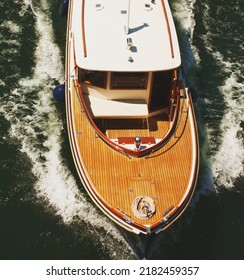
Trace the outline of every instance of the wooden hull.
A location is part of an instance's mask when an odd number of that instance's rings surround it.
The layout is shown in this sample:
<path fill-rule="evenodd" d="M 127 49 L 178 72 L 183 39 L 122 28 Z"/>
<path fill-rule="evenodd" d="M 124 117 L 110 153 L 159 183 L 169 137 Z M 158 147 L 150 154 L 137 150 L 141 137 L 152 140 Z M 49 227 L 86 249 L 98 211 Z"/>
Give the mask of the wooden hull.
<path fill-rule="evenodd" d="M 186 208 L 194 192 L 197 180 L 199 160 L 199 151 L 197 131 L 192 102 L 191 98 L 186 89 L 182 90 L 179 97 L 179 112 L 173 133 L 164 144 L 145 156 L 129 156 L 125 153 L 120 152 L 106 143 L 94 129 L 94 125 L 89 118 L 82 102 L 82 91 L 79 84 L 72 35 L 70 28 L 72 19 L 69 15 L 68 23 L 66 61 L 66 110 L 69 139 L 74 160 L 77 170 L 83 185 L 95 204 L 113 221 L 130 232 L 148 234 L 156 233 L 165 229 L 181 215 Z M 118 120 L 108 119 L 98 120 L 106 123 L 106 134 L 108 138 L 141 135 L 141 136 L 159 138 L 168 131 L 170 122 L 160 115 L 156 116 L 151 115 L 148 119 L 147 126 L 138 124 L 144 120 L 130 119 L 129 123 L 134 125 L 128 125 L 128 120 Z M 133 209 L 133 203 L 136 198 L 145 196 L 152 199 L 155 207 L 155 211 L 152 216 L 145 219 L 138 217 Z"/>

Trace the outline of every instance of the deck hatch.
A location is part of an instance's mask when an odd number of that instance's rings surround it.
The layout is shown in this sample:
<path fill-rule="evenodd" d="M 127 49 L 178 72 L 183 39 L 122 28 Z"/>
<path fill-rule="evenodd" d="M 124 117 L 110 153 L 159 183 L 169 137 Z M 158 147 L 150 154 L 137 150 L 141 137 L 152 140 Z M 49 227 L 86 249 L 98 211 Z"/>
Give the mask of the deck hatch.
<path fill-rule="evenodd" d="M 130 197 L 130 202 L 132 203 L 135 198 L 139 196 L 149 196 L 155 200 L 155 203 L 158 199 L 157 194 L 157 184 L 154 178 L 152 177 L 146 177 L 140 176 L 142 177 L 137 176 L 139 177 L 130 177 L 127 179 L 128 189 L 128 193 Z"/>

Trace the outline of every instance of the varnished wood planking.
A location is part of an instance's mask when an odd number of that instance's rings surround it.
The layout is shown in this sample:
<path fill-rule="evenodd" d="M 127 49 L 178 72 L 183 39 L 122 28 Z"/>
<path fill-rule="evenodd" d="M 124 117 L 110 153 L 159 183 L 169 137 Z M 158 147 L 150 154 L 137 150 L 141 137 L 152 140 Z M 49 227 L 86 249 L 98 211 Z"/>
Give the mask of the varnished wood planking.
<path fill-rule="evenodd" d="M 133 198 L 139 195 L 149 195 L 156 198 L 155 202 L 157 210 L 156 214 L 149 220 L 142 222 L 148 224 L 154 223 L 162 218 L 162 213 L 168 209 L 171 205 L 176 205 L 185 193 L 191 167 L 191 160 L 192 154 L 191 139 L 189 123 L 187 120 L 187 113 L 182 114 L 176 137 L 171 139 L 169 143 L 160 150 L 152 154 L 148 159 L 144 158 L 129 158 L 115 151 L 106 145 L 100 138 L 96 137 L 95 133 L 81 109 L 79 100 L 73 89 L 72 94 L 72 104 L 74 111 L 74 130 L 76 134 L 77 145 L 81 151 L 81 158 L 90 180 L 100 194 L 109 205 L 115 208 L 119 208 L 123 210 L 131 216 L 133 220 L 141 223 L 142 221 L 133 215 L 131 208 Z M 156 184 L 145 189 L 146 184 L 138 184 L 135 192 L 128 192 L 128 178 L 153 178 Z M 157 127 L 169 125 L 165 121 L 157 120 Z M 119 134 L 117 130 L 112 128 L 111 133 L 118 135 Z M 159 130 L 154 130 L 155 135 Z M 181 136 L 183 130 L 185 133 Z"/>
<path fill-rule="evenodd" d="M 108 137 L 113 139 L 114 138 L 115 139 L 119 137 L 127 137 L 136 136 L 138 135 L 142 137 L 146 137 L 148 136 L 148 132 L 147 125 L 146 121 L 142 119 L 119 119 L 115 120 L 111 119 L 107 119 L 106 121 L 105 119 L 107 131 L 106 132 Z"/>
<path fill-rule="evenodd" d="M 161 116 L 151 117 L 148 120 L 148 125 L 146 120 L 144 119 L 134 119 L 130 120 L 126 119 L 113 120 L 108 119 L 104 120 L 106 127 L 106 132 L 108 137 L 114 139 L 118 138 L 119 137 L 136 137 L 134 136 L 149 137 L 147 136 L 158 138 L 158 139 L 163 138 L 163 137 L 167 132 L 169 128 L 169 122 L 165 120 L 165 116 L 163 115 L 159 115 Z M 123 128 L 125 129 L 121 129 L 121 127 Z"/>

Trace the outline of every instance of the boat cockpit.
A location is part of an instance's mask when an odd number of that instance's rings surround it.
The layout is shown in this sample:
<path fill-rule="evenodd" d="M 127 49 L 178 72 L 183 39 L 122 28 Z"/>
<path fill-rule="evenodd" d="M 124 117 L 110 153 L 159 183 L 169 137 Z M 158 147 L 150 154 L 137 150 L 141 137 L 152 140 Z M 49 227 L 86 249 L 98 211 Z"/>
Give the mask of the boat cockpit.
<path fill-rule="evenodd" d="M 78 68 L 78 84 L 80 97 L 83 104 L 83 108 L 99 136 L 116 149 L 136 157 L 145 156 L 153 150 L 159 149 L 163 144 L 169 140 L 175 127 L 176 122 L 179 110 L 179 100 L 180 92 L 177 69 L 165 71 L 151 72 L 123 72 L 97 71 Z M 140 146 L 136 145 L 135 139 L 140 139 Z"/>

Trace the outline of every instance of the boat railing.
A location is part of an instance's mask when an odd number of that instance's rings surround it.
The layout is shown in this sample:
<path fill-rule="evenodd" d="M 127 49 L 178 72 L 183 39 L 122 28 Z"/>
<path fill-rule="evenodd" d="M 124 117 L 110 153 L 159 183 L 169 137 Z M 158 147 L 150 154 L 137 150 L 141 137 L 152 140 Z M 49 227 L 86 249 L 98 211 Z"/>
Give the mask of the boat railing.
<path fill-rule="evenodd" d="M 82 93 L 82 89 L 80 84 L 77 79 L 73 79 L 73 86 L 75 89 L 78 96 L 84 112 L 90 123 L 94 128 L 97 135 L 106 143 L 111 147 L 117 151 L 125 155 L 130 158 L 130 156 L 139 157 L 147 156 L 147 158 L 150 153 L 151 154 L 159 149 L 166 144 L 167 144 L 174 134 L 178 122 L 180 103 L 180 95 L 179 91 L 176 95 L 176 100 L 174 112 L 172 120 L 172 124 L 170 128 L 166 134 L 162 139 L 162 140 L 145 149 L 141 150 L 135 150 L 129 149 L 125 146 L 126 147 L 120 147 L 122 146 L 118 144 L 111 140 L 103 133 L 101 131 L 97 126 L 87 107 Z"/>
<path fill-rule="evenodd" d="M 177 128 L 176 126 L 175 132 L 179 130 L 178 129 L 181 123 L 182 119 L 184 113 L 188 114 L 189 105 L 188 100 L 189 100 L 186 94 L 186 91 L 184 87 L 183 91 L 183 95 L 179 96 L 184 99 L 182 101 L 181 103 L 180 101 L 181 105 L 180 103 L 179 115 L 177 123 Z M 186 102 L 187 100 L 187 104 Z M 177 137 L 179 137 L 178 135 Z"/>

